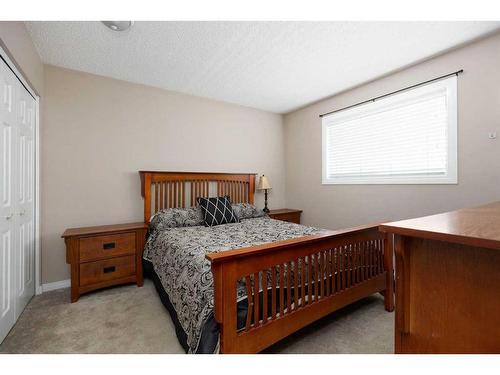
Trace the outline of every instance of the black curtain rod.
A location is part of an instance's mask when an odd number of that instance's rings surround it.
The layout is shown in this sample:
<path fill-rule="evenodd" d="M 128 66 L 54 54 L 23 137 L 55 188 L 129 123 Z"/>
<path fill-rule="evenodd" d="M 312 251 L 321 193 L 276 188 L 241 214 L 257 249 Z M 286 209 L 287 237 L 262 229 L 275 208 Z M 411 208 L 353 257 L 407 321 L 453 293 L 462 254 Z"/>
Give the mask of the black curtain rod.
<path fill-rule="evenodd" d="M 438 77 L 429 80 L 410 86 L 388 93 L 380 96 L 351 105 L 319 115 L 320 118 L 334 113 L 342 111 L 361 105 L 371 102 L 375 102 L 375 101 L 385 97 L 389 96 L 417 87 L 439 80 L 455 75 L 457 76 L 462 73 L 463 73 L 463 69 Z"/>

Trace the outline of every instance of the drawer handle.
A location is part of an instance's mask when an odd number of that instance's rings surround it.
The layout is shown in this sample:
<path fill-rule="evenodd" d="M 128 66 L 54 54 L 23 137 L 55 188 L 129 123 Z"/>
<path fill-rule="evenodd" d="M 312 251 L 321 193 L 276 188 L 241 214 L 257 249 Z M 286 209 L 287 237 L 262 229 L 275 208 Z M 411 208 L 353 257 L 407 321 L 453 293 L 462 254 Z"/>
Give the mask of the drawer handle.
<path fill-rule="evenodd" d="M 115 242 L 110 242 L 112 243 L 104 243 L 103 245 L 103 249 L 105 250 L 114 249 L 115 247 Z"/>
<path fill-rule="evenodd" d="M 103 269 L 103 273 L 110 273 L 115 272 L 116 268 L 115 266 L 112 266 L 108 267 L 104 267 Z"/>

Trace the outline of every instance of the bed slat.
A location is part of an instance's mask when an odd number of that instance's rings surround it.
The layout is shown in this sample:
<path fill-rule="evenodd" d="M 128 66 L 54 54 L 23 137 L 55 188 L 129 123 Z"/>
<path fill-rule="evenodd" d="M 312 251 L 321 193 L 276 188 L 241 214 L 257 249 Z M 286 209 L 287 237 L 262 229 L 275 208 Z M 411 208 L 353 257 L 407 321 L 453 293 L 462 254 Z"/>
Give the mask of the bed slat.
<path fill-rule="evenodd" d="M 383 273 L 383 258 L 384 242 L 381 238 L 379 241 L 378 239 L 379 245 L 379 274 Z"/>
<path fill-rule="evenodd" d="M 314 265 L 314 278 L 315 290 L 314 301 L 317 302 L 319 298 L 320 290 L 319 292 L 320 284 L 320 273 L 319 260 L 320 258 L 318 253 L 314 254 L 313 253 Z"/>
<path fill-rule="evenodd" d="M 279 313 L 280 317 L 283 317 L 284 313 L 284 265 L 280 263 L 279 268 Z"/>
<path fill-rule="evenodd" d="M 271 313 L 271 319 L 275 319 L 276 317 L 276 306 L 277 302 L 276 293 L 276 289 L 277 285 L 276 280 L 276 267 L 272 266 L 274 267 L 271 267 Z"/>
<path fill-rule="evenodd" d="M 293 276 L 294 282 L 294 291 L 293 295 L 294 301 L 294 305 L 293 310 L 297 310 L 299 307 L 299 271 L 300 273 L 299 266 L 299 258 L 297 258 L 294 262 L 294 278 Z"/>
<path fill-rule="evenodd" d="M 263 315 L 263 324 L 265 324 L 268 320 L 268 271 L 267 269 L 262 272 L 262 284 L 263 302 L 262 307 Z"/>
<path fill-rule="evenodd" d="M 251 327 L 252 318 L 253 302 L 251 280 L 250 276 L 246 276 L 245 278 L 247 297 L 247 311 L 246 326 L 246 330 L 249 330 Z"/>
<path fill-rule="evenodd" d="M 288 262 L 286 267 L 287 273 L 286 277 L 287 279 L 287 313 L 291 313 L 292 299 L 291 295 L 292 296 L 291 292 L 292 286 L 291 279 L 292 275 L 291 262 Z"/>
<path fill-rule="evenodd" d="M 329 296 L 331 291 L 331 280 L 333 279 L 332 274 L 332 260 L 331 256 L 332 250 L 330 249 L 329 248 L 325 254 L 325 260 L 327 268 L 326 269 L 326 275 L 327 275 L 325 283 L 326 283 L 326 295 Z"/>
<path fill-rule="evenodd" d="M 259 274 L 258 272 L 253 274 L 254 280 L 254 293 L 253 297 L 254 303 L 254 327 L 256 327 L 260 325 L 259 311 L 259 288 L 260 284 L 259 279 Z"/>
<path fill-rule="evenodd" d="M 306 270 L 305 257 L 300 259 L 301 267 L 301 273 L 300 277 L 301 281 L 301 301 L 300 306 L 304 308 L 306 297 Z"/>

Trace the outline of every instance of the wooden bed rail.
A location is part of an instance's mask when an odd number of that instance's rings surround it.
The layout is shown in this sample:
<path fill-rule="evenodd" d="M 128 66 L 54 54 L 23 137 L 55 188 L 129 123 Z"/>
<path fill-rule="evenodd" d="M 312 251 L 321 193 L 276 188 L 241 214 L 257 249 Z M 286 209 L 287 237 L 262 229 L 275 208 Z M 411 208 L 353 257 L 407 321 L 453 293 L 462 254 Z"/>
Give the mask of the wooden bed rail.
<path fill-rule="evenodd" d="M 246 248 L 208 254 L 207 259 L 211 262 L 214 281 L 214 302 L 215 318 L 221 329 L 221 353 L 256 353 L 303 327 L 344 306 L 377 292 L 382 292 L 385 297 L 385 306 L 388 311 L 393 311 L 393 251 L 392 238 L 378 231 L 378 226 L 364 226 L 346 230 L 325 232 L 320 234 Z M 238 295 L 246 306 L 248 311 L 245 324 L 237 326 Z M 242 297 L 243 290 L 248 298 Z"/>

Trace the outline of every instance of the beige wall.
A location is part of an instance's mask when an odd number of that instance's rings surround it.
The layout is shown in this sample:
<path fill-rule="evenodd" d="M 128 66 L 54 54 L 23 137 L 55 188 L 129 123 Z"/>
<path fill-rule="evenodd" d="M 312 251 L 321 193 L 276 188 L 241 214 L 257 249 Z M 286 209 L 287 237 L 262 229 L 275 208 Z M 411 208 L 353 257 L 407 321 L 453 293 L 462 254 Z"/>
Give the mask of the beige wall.
<path fill-rule="evenodd" d="M 283 207 L 285 191 L 283 129 L 281 116 L 248 108 L 181 94 L 45 65 L 45 94 L 46 108 L 43 127 L 42 184 L 42 270 L 43 283 L 52 282 L 69 278 L 69 268 L 65 263 L 64 242 L 60 237 L 65 228 L 69 227 L 143 221 L 143 210 L 138 169 L 160 170 L 248 172 L 264 173 L 269 176 L 273 189 L 269 198 L 271 207 Z M 262 207 L 262 194 L 256 193 L 256 203 Z"/>
<path fill-rule="evenodd" d="M 15 21 L 2 21 L 0 24 L 0 38 L 7 47 L 7 48 L 25 75 L 25 79 L 27 79 L 40 96 L 43 94 L 43 64 L 34 46 L 27 30 L 23 22 Z"/>
<path fill-rule="evenodd" d="M 500 34 L 485 39 L 365 85 L 301 109 L 285 116 L 286 193 L 286 206 L 304 209 L 303 218 L 305 224 L 322 226 L 328 228 L 338 228 L 418 216 L 479 204 L 500 199 L 500 139 L 488 140 L 488 132 L 497 131 L 500 138 Z M 321 125 L 320 114 L 364 100 L 422 81 L 464 68 L 464 73 L 458 78 L 458 147 L 459 185 L 321 185 Z"/>

